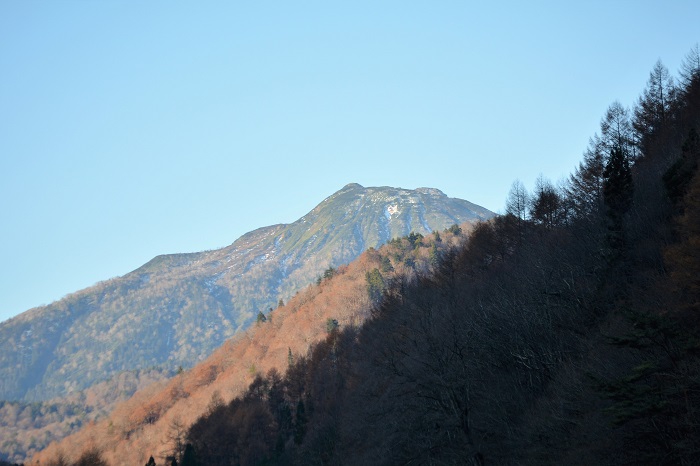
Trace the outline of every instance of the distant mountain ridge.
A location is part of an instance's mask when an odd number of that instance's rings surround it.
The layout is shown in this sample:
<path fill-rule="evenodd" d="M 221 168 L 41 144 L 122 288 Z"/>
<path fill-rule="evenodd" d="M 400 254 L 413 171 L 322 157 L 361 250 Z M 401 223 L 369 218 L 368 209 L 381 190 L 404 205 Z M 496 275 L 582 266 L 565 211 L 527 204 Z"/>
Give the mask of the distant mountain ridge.
<path fill-rule="evenodd" d="M 356 184 L 348 184 L 294 223 L 268 226 L 246 233 L 229 246 L 213 251 L 158 256 L 132 272 L 72 294 L 50 305 L 33 309 L 0 324 L 0 399 L 46 400 L 82 389 L 122 371 L 153 367 L 188 367 L 203 359 L 227 339 L 253 322 L 258 312 L 276 307 L 278 300 L 287 299 L 330 267 L 348 263 L 369 247 L 376 247 L 395 237 L 446 229 L 451 225 L 488 219 L 494 213 L 467 201 L 450 198 L 437 189 L 366 188 Z"/>

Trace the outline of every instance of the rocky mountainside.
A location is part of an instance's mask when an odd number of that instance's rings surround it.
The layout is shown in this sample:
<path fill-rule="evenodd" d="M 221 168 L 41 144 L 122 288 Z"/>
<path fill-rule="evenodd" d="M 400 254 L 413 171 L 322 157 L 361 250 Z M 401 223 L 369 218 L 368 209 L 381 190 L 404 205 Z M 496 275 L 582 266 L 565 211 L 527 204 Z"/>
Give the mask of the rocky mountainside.
<path fill-rule="evenodd" d="M 376 247 L 395 237 L 444 229 L 454 224 L 489 219 L 494 213 L 467 201 L 450 198 L 437 189 L 365 188 L 357 184 L 349 184 L 328 198 L 296 222 L 265 227 L 246 234 L 229 246 L 214 251 L 158 256 L 133 272 L 72 294 L 48 306 L 33 309 L 0 324 L 0 399 L 46 400 L 88 387 L 123 371 L 154 367 L 173 370 L 180 366 L 189 367 L 203 359 L 227 339 L 253 322 L 260 311 L 266 312 L 320 276 L 326 269 L 348 263 L 369 247 Z"/>

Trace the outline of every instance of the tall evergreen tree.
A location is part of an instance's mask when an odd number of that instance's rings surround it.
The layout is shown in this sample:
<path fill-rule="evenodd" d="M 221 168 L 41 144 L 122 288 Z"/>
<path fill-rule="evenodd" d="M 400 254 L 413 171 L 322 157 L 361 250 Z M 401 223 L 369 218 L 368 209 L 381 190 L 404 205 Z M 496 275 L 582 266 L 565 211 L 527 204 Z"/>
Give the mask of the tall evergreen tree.
<path fill-rule="evenodd" d="M 654 138 L 669 121 L 671 116 L 671 110 L 676 94 L 676 87 L 667 69 L 659 59 L 651 72 L 647 85 L 634 111 L 633 127 L 636 133 L 636 141 L 643 155 L 647 155 L 651 151 L 650 143 Z"/>
<path fill-rule="evenodd" d="M 370 299 L 377 304 L 381 298 L 385 288 L 385 283 L 383 278 L 381 274 L 377 268 L 374 268 L 371 272 L 367 272 L 366 275 L 367 288 Z"/>
<path fill-rule="evenodd" d="M 184 453 L 182 459 L 181 466 L 197 466 L 198 464 L 194 448 L 192 444 L 188 443 L 185 447 Z"/>
<path fill-rule="evenodd" d="M 614 101 L 608 108 L 600 124 L 602 136 L 600 142 L 604 153 L 610 153 L 615 146 L 619 146 L 624 152 L 629 153 L 632 159 L 636 158 L 634 143 L 634 133 L 632 124 L 629 117 L 629 113 L 627 109 L 621 105 L 619 101 Z"/>
<path fill-rule="evenodd" d="M 616 100 L 608 108 L 600 123 L 601 135 L 596 134 L 590 139 L 582 161 L 571 176 L 564 190 L 570 208 L 576 217 L 585 217 L 600 210 L 603 205 L 604 170 L 610 154 L 615 147 L 620 147 L 623 152 L 630 154 L 633 159 L 637 158 L 637 134 L 630 119 L 629 112 Z"/>
<path fill-rule="evenodd" d="M 294 429 L 294 440 L 297 445 L 300 445 L 303 441 L 306 432 L 308 419 L 306 413 L 305 405 L 302 399 L 300 399 L 297 405 L 295 422 Z"/>
<path fill-rule="evenodd" d="M 590 140 L 588 148 L 584 153 L 583 161 L 579 165 L 571 176 L 565 189 L 567 198 L 570 204 L 575 216 L 582 218 L 600 210 L 602 206 L 603 192 L 603 175 L 606 158 L 601 148 L 597 134 L 595 137 Z"/>
<path fill-rule="evenodd" d="M 536 182 L 536 185 L 531 202 L 530 215 L 533 221 L 548 228 L 552 228 L 560 223 L 562 219 L 562 201 L 556 189 L 549 180 L 539 176 Z"/>
<path fill-rule="evenodd" d="M 698 162 L 700 159 L 700 136 L 695 128 L 691 128 L 687 138 L 682 146 L 682 155 L 664 174 L 663 179 L 667 192 L 672 201 L 677 204 L 683 197 L 697 169 Z"/>
<path fill-rule="evenodd" d="M 700 49 L 697 43 L 689 52 L 684 59 L 681 65 L 681 68 L 679 72 L 681 86 L 684 91 L 688 89 L 695 80 L 700 80 Z"/>
<path fill-rule="evenodd" d="M 619 249 L 624 242 L 623 227 L 623 220 L 624 214 L 628 211 L 631 206 L 633 193 L 633 180 L 629 162 L 629 158 L 625 151 L 619 146 L 615 146 L 612 151 L 605 167 L 604 176 L 603 194 L 608 216 L 610 220 L 610 240 L 611 246 L 615 249 Z"/>

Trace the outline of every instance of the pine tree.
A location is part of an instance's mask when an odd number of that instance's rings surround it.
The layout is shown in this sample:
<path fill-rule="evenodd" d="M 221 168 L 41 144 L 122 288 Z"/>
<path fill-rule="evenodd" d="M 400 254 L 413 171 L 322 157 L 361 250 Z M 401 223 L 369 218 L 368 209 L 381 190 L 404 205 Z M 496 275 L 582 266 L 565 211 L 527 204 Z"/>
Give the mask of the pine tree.
<path fill-rule="evenodd" d="M 294 440 L 297 445 L 300 445 L 303 441 L 306 432 L 307 424 L 308 420 L 306 416 L 306 412 L 304 403 L 302 399 L 300 399 L 297 405 L 296 414 L 296 418 L 294 428 Z"/>
<path fill-rule="evenodd" d="M 385 283 L 383 278 L 381 274 L 377 268 L 375 268 L 370 272 L 366 273 L 367 288 L 369 296 L 372 301 L 376 303 L 380 300 L 383 293 L 385 287 Z"/>
<path fill-rule="evenodd" d="M 455 235 L 458 236 L 460 236 L 462 232 L 462 229 L 456 224 L 454 224 L 451 226 L 446 230 L 444 231 L 450 232 Z"/>
<path fill-rule="evenodd" d="M 411 248 L 415 248 L 421 245 L 423 239 L 423 235 L 419 233 L 411 232 L 408 236 L 407 238 L 411 246 Z"/>
<path fill-rule="evenodd" d="M 324 277 L 327 281 L 328 280 L 334 277 L 337 271 L 336 269 L 332 267 L 328 267 L 323 273 L 323 279 Z"/>
<path fill-rule="evenodd" d="M 332 318 L 328 318 L 326 322 L 326 330 L 328 333 L 332 333 L 334 331 L 338 328 L 339 324 L 337 320 Z"/>
<path fill-rule="evenodd" d="M 611 246 L 615 249 L 621 248 L 623 243 L 623 219 L 624 215 L 631 207 L 633 191 L 633 181 L 628 157 L 624 150 L 619 146 L 615 146 L 612 151 L 606 164 L 604 172 L 603 195 L 608 217 L 610 221 L 610 240 Z"/>
<path fill-rule="evenodd" d="M 433 268 L 437 268 L 440 264 L 440 252 L 438 248 L 436 243 L 433 243 L 430 250 L 429 255 L 429 261 L 431 265 Z"/>
<path fill-rule="evenodd" d="M 185 447 L 184 453 L 182 459 L 181 466 L 197 466 L 198 463 L 196 457 L 194 447 L 188 443 Z"/>
<path fill-rule="evenodd" d="M 622 216 L 628 211 L 631 205 L 633 190 L 633 181 L 628 157 L 621 147 L 615 146 L 611 152 L 610 157 L 605 167 L 604 174 L 603 194 L 605 203 L 609 211 L 611 216 Z"/>
<path fill-rule="evenodd" d="M 381 271 L 385 273 L 393 272 L 394 270 L 393 266 L 392 266 L 390 258 L 387 256 L 382 256 L 381 261 Z"/>
<path fill-rule="evenodd" d="M 583 218 L 602 210 L 603 191 L 603 175 L 606 159 L 602 144 L 599 137 L 596 135 L 590 139 L 588 147 L 584 153 L 582 161 L 571 176 L 565 189 L 566 193 L 566 197 L 571 205 L 574 215 L 580 218 Z"/>
<path fill-rule="evenodd" d="M 632 124 L 630 121 L 628 110 L 621 105 L 619 101 L 614 101 L 608 108 L 600 123 L 601 131 L 601 137 L 599 142 L 602 146 L 602 150 L 606 153 L 610 153 L 615 146 L 621 147 L 623 151 L 629 154 L 633 159 L 636 158 L 634 143 L 634 132 Z"/>
<path fill-rule="evenodd" d="M 700 159 L 700 136 L 695 128 L 691 128 L 687 138 L 682 146 L 682 155 L 666 172 L 663 177 L 664 184 L 669 196 L 674 203 L 678 203 L 683 198 L 696 171 L 698 163 Z"/>
<path fill-rule="evenodd" d="M 676 95 L 676 88 L 667 68 L 658 60 L 651 73 L 646 87 L 634 111 L 634 117 L 633 126 L 636 133 L 636 141 L 643 155 L 649 154 L 651 150 L 651 142 L 670 121 L 672 105 Z"/>
<path fill-rule="evenodd" d="M 681 68 L 679 72 L 681 86 L 685 92 L 691 86 L 693 82 L 700 79 L 700 49 L 697 43 L 696 43 L 686 56 L 681 65 Z"/>
<path fill-rule="evenodd" d="M 530 215 L 533 221 L 548 228 L 552 228 L 558 225 L 562 219 L 562 201 L 556 189 L 549 180 L 545 179 L 540 175 L 536 182 L 535 191 L 531 200 Z"/>

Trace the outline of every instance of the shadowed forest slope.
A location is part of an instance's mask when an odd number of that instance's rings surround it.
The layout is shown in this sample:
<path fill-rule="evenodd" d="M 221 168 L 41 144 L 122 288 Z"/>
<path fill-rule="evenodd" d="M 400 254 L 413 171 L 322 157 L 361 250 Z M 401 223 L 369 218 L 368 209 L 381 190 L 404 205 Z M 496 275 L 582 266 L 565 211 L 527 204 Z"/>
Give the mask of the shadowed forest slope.
<path fill-rule="evenodd" d="M 126 396 L 153 379 L 152 375 L 159 372 L 161 380 L 175 373 L 179 367 L 188 368 L 203 360 L 226 340 L 254 323 L 259 312 L 267 312 L 313 281 L 327 269 L 348 263 L 369 247 L 376 247 L 395 237 L 441 230 L 455 224 L 490 218 L 492 213 L 467 201 L 451 198 L 436 189 L 424 188 L 413 190 L 386 187 L 370 188 L 349 184 L 326 199 L 301 219 L 289 225 L 276 225 L 250 232 L 225 248 L 197 253 L 159 256 L 131 273 L 80 291 L 48 306 L 31 310 L 0 324 L 0 400 L 9 400 L 0 413 L 0 457 L 18 461 L 81 427 L 84 423 L 102 417 L 120 397 L 106 396 L 105 401 L 86 402 L 102 389 L 92 389 L 94 384 L 118 386 L 125 372 L 132 378 L 149 373 L 143 381 L 135 380 Z M 63 417 L 55 415 L 57 411 L 69 413 Z"/>
<path fill-rule="evenodd" d="M 464 241 L 465 235 L 459 227 L 453 227 L 446 231 L 425 236 L 414 233 L 403 239 L 396 239 L 378 250 L 372 248 L 348 266 L 327 269 L 317 282 L 296 294 L 288 302 L 267 313 L 260 313 L 255 324 L 251 328 L 227 342 L 202 363 L 173 377 L 170 381 L 158 383 L 136 394 L 131 400 L 116 407 L 109 417 L 85 428 L 57 444 L 53 444 L 31 460 L 43 462 L 60 454 L 74 462 L 82 452 L 97 448 L 111 464 L 137 464 L 146 461 L 151 454 L 163 461 L 168 456 L 181 456 L 186 429 L 200 416 L 240 395 L 256 377 L 274 370 L 282 373 L 305 355 L 310 347 L 338 328 L 356 328 L 366 320 L 386 289 L 398 283 L 408 284 L 429 273 L 438 263 L 440 258 L 456 248 Z"/>
<path fill-rule="evenodd" d="M 660 61 L 654 66 L 642 95 L 631 111 L 615 101 L 608 109 L 578 168 L 561 187 L 540 178 L 531 194 L 517 181 L 507 198 L 506 214 L 474 227 L 465 243 L 439 253 L 437 235 L 416 246 L 416 236 L 388 245 L 426 255 L 430 273 L 387 281 L 380 270 L 386 256 L 397 274 L 391 255 L 372 251 L 347 268 L 364 267 L 349 276 L 364 277 L 365 315 L 354 326 L 333 317 L 335 308 L 304 325 L 325 325 L 326 338 L 297 351 L 272 350 L 287 368 L 285 373 L 260 366 L 248 367 L 252 383 L 229 403 L 213 394 L 199 418 L 169 423 L 170 458 L 134 440 L 127 451 L 139 450 L 142 465 L 153 454 L 159 464 L 253 465 L 258 464 L 514 464 L 695 465 L 700 451 L 700 341 L 700 256 L 700 55 L 697 45 L 689 54 L 676 84 Z M 105 431 L 96 428 L 83 431 L 82 450 L 115 465 L 135 463 L 103 441 Z M 61 446 L 55 446 L 36 459 L 51 463 L 60 459 Z M 155 433 L 142 426 L 139 438 L 167 435 L 164 424 Z M 75 462 L 82 451 L 63 448 L 69 462 Z M 310 290 L 318 300 L 324 291 L 324 282 Z M 226 384 L 242 390 L 250 379 Z M 221 353 L 235 354 L 233 345 Z M 128 430 L 121 438 L 130 443 Z"/>

